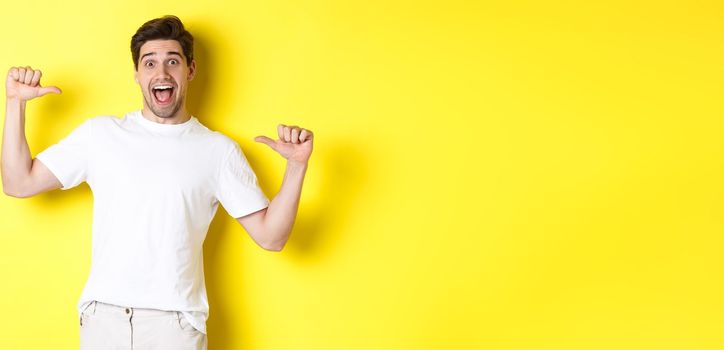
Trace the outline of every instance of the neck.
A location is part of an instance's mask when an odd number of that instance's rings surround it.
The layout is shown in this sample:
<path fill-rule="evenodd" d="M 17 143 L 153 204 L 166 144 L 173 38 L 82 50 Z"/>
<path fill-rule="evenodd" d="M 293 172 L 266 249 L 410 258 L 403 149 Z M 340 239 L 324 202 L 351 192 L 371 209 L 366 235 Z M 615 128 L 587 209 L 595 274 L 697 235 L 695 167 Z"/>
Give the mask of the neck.
<path fill-rule="evenodd" d="M 188 121 L 191 117 L 190 113 L 186 110 L 185 106 L 179 109 L 173 116 L 164 118 L 160 117 L 156 115 L 144 104 L 144 108 L 142 110 L 142 114 L 145 119 L 158 123 L 163 124 L 180 124 Z"/>

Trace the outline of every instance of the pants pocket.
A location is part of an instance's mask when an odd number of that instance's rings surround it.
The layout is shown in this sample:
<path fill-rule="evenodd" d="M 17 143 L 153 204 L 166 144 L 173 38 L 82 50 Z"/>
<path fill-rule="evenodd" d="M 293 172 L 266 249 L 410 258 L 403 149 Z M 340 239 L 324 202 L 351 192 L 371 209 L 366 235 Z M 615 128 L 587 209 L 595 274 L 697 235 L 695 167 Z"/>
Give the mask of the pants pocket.
<path fill-rule="evenodd" d="M 202 333 L 194 327 L 186 318 L 182 313 L 177 311 L 177 318 L 178 322 L 177 323 L 180 330 L 186 333 L 193 334 Z"/>
<path fill-rule="evenodd" d="M 80 326 L 83 326 L 87 321 L 90 315 L 94 314 L 95 312 L 95 305 L 96 301 L 90 301 L 92 302 L 88 303 L 81 312 L 79 317 L 80 319 Z"/>

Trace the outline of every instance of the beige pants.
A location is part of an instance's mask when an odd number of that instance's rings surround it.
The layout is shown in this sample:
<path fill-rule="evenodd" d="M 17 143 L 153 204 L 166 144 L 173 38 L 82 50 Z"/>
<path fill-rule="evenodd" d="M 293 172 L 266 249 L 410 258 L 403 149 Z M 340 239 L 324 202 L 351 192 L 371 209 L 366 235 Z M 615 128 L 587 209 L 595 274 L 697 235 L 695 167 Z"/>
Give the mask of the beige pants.
<path fill-rule="evenodd" d="M 80 315 L 80 350 L 207 350 L 207 336 L 193 327 L 185 318 L 181 312 L 136 308 L 128 308 L 94 301 L 87 306 Z"/>

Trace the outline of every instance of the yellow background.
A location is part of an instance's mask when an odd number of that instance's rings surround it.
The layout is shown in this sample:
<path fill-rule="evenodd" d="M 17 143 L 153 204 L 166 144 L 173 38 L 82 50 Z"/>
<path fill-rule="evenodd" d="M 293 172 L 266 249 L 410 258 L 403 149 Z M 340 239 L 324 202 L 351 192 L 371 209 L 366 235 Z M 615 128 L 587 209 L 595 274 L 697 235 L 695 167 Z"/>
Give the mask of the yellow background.
<path fill-rule="evenodd" d="M 144 21 L 169 13 L 178 15 L 197 39 L 198 77 L 192 84 L 190 109 L 204 124 L 239 141 L 270 199 L 277 192 L 284 170 L 283 158 L 252 137 L 275 134 L 276 123 L 294 124 L 314 130 L 316 137 L 297 222 L 286 248 L 278 254 L 261 249 L 223 209 L 212 224 L 204 249 L 211 312 L 208 324 L 211 349 L 723 349 L 724 148 L 721 95 L 724 70 L 724 8 L 718 1 L 547 1 L 273 1 L 4 2 L 0 17 L 0 68 L 26 64 L 44 70 L 43 84 L 60 86 L 65 92 L 29 102 L 26 131 L 33 156 L 60 139 L 87 118 L 105 113 L 118 116 L 141 107 L 141 94 L 132 77 L 129 38 Z M 0 198 L 0 349 L 78 349 L 78 326 L 75 306 L 89 270 L 92 195 L 86 184 L 68 191 L 54 191 L 28 199 Z"/>

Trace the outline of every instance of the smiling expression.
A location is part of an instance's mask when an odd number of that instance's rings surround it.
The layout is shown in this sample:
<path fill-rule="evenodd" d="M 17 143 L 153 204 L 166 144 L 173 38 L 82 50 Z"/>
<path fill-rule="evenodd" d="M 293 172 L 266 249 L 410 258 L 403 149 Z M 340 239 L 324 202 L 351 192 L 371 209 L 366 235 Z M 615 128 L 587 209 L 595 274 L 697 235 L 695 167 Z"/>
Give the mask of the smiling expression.
<path fill-rule="evenodd" d="M 195 71 L 195 59 L 189 65 L 177 40 L 152 40 L 144 43 L 140 49 L 138 67 L 134 75 L 137 82 L 141 88 L 144 99 L 144 108 L 148 109 L 159 118 L 173 118 L 179 116 L 180 111 L 185 113 L 185 100 L 188 84 L 193 79 Z"/>

